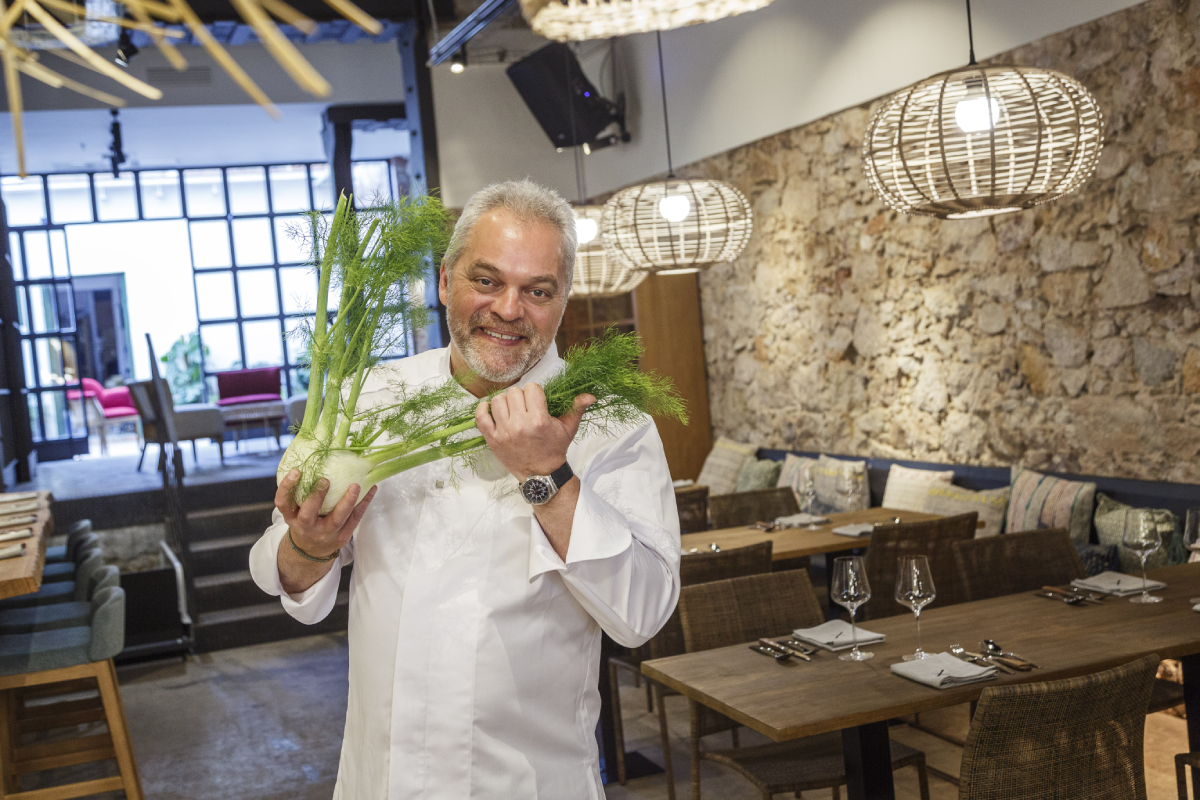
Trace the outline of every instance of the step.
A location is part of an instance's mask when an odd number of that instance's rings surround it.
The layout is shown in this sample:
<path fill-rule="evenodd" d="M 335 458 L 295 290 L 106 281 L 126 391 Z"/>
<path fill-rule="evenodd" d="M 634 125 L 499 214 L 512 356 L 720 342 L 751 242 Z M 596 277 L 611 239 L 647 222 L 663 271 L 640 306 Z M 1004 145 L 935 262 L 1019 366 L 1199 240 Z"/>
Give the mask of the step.
<path fill-rule="evenodd" d="M 277 490 L 275 476 L 265 476 L 209 483 L 191 483 L 185 478 L 184 483 L 183 500 L 185 508 L 192 512 L 210 509 L 218 509 L 239 505 L 272 502 Z"/>
<path fill-rule="evenodd" d="M 330 614 L 322 621 L 313 625 L 304 625 L 286 613 L 277 599 L 267 603 L 200 614 L 193 628 L 195 648 L 198 653 L 347 630 L 349 594 L 341 591 Z"/>
<path fill-rule="evenodd" d="M 188 561 L 189 573 L 194 580 L 202 576 L 241 571 L 247 568 L 251 549 L 261 536 L 261 532 L 251 534 L 194 541 L 188 544 Z"/>
<path fill-rule="evenodd" d="M 203 540 L 253 533 L 259 536 L 271 523 L 271 518 L 274 507 L 273 502 L 260 502 L 192 512 L 187 515 L 189 540 L 195 542 Z"/>
<path fill-rule="evenodd" d="M 257 605 L 275 599 L 263 592 L 254 582 L 248 570 L 200 576 L 194 580 L 193 594 L 198 614 L 202 615 L 212 612 Z M 348 591 L 352 564 L 343 568 L 340 584 L 340 591 Z"/>

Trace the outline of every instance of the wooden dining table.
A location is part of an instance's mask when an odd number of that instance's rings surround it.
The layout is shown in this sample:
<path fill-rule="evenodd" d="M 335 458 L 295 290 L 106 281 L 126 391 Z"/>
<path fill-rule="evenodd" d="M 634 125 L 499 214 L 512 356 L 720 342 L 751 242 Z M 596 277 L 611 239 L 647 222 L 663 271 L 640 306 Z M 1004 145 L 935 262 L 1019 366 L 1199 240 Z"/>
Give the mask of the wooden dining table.
<path fill-rule="evenodd" d="M 0 599 L 35 592 L 40 589 L 48 540 L 53 535 L 54 525 L 51 511 L 52 495 L 49 491 L 37 492 L 36 509 L 25 513 L 37 516 L 32 524 L 0 529 L 0 533 L 27 527 L 32 528 L 32 536 L 23 540 L 25 546 L 23 555 L 0 560 Z M 5 506 L 14 506 L 5 499 L 12 499 L 14 494 L 0 494 L 0 518 L 10 515 Z M 4 542 L 0 547 L 10 543 Z"/>
<path fill-rule="evenodd" d="M 642 662 L 643 674 L 779 742 L 831 731 L 842 731 L 848 795 L 853 800 L 889 800 L 894 797 L 887 720 L 976 700 L 986 687 L 1076 677 L 1125 664 L 1149 654 L 1182 660 L 1190 751 L 1200 750 L 1200 614 L 1192 610 L 1191 598 L 1200 598 L 1200 562 L 1153 570 L 1148 575 L 1168 585 L 1156 593 L 1164 601 L 1150 606 L 1131 603 L 1128 598 L 1108 597 L 1099 604 L 1068 605 L 1030 592 L 924 611 L 921 616 L 922 640 L 927 652 L 941 652 L 956 644 L 976 651 L 985 637 L 1039 665 L 1039 670 L 1001 674 L 994 681 L 938 690 L 895 676 L 889 668 L 916 647 L 916 630 L 911 613 L 870 621 L 868 629 L 888 636 L 885 642 L 867 647 L 876 657 L 864 662 L 841 662 L 835 654 L 822 651 L 810 661 L 777 662 L 750 650 L 746 644 Z"/>

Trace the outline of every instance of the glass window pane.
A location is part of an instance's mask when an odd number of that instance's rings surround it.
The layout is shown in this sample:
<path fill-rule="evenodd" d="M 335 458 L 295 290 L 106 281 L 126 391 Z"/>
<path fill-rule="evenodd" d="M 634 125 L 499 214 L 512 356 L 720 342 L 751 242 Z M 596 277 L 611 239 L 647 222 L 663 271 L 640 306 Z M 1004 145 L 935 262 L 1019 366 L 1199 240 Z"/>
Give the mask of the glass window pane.
<path fill-rule="evenodd" d="M 182 216 L 182 199 L 180 195 L 179 174 L 177 170 L 143 171 L 139 175 L 144 219 L 174 218 Z"/>
<path fill-rule="evenodd" d="M 70 273 L 65 234 L 64 230 L 51 230 L 48 235 L 53 269 L 55 277 L 70 278 Z"/>
<path fill-rule="evenodd" d="M 222 173 L 220 169 L 196 169 L 183 171 L 183 178 L 188 217 L 198 217 L 225 216 L 226 210 Z"/>
<path fill-rule="evenodd" d="M 264 214 L 269 211 L 267 197 L 265 170 L 261 167 L 237 167 L 227 169 L 227 175 L 231 213 L 235 215 Z"/>
<path fill-rule="evenodd" d="M 89 182 L 87 174 L 74 174 L 70 175 L 48 175 L 48 187 L 50 202 L 51 220 L 56 224 L 92 222 L 92 213 Z"/>
<path fill-rule="evenodd" d="M 20 235 L 15 232 L 10 232 L 9 251 L 9 256 L 15 280 L 23 280 L 23 269 L 22 264 Z"/>
<path fill-rule="evenodd" d="M 283 340 L 278 320 L 263 320 L 259 321 L 242 323 L 248 368 L 283 365 Z"/>
<path fill-rule="evenodd" d="M 41 178 L 36 176 L 25 178 L 11 176 L 0 179 L 0 193 L 6 208 L 8 226 L 13 227 L 39 225 L 46 225 L 46 213 L 42 182 Z"/>
<path fill-rule="evenodd" d="M 228 271 L 206 273 L 198 273 L 195 277 L 196 294 L 200 320 L 232 319 L 236 316 L 236 309 L 232 273 Z"/>
<path fill-rule="evenodd" d="M 31 303 L 31 309 L 33 328 L 33 333 L 42 333 L 53 332 L 58 329 L 58 314 L 54 284 L 33 284 L 28 287 Z"/>
<path fill-rule="evenodd" d="M 29 334 L 26 300 L 26 288 L 23 286 L 17 286 L 18 321 L 20 334 Z"/>
<path fill-rule="evenodd" d="M 32 341 L 25 338 L 22 342 L 22 352 L 24 365 L 25 381 L 25 388 L 36 388 L 35 367 L 33 355 Z"/>
<path fill-rule="evenodd" d="M 101 221 L 130 220 L 138 218 L 136 197 L 134 183 L 134 173 L 126 172 L 115 178 L 110 174 L 95 174 L 94 181 L 96 194 L 97 218 Z"/>
<path fill-rule="evenodd" d="M 195 221 L 189 223 L 194 269 L 220 268 L 232 266 L 227 223 L 223 220 Z"/>
<path fill-rule="evenodd" d="M 238 338 L 238 327 L 236 322 L 216 325 L 201 325 L 201 341 L 207 349 L 204 358 L 206 371 L 213 372 L 240 369 L 242 366 Z M 217 395 L 214 390 L 212 396 Z"/>
<path fill-rule="evenodd" d="M 314 317 L 295 317 L 284 320 L 286 335 L 286 346 L 289 364 L 307 364 L 311 361 L 307 350 L 307 344 L 314 321 Z M 307 389 L 307 374 L 303 383 Z"/>
<path fill-rule="evenodd" d="M 57 321 L 59 329 L 65 331 L 71 331 L 75 329 L 75 320 L 73 302 L 73 292 L 69 284 L 63 283 L 57 283 L 52 286 L 55 293 L 58 317 Z"/>
<path fill-rule="evenodd" d="M 370 161 L 352 163 L 352 183 L 355 199 L 355 205 L 360 208 L 372 207 L 391 200 L 391 193 L 389 173 L 389 164 L 385 161 Z"/>
<path fill-rule="evenodd" d="M 248 219 L 237 219 L 232 222 L 235 260 L 238 266 L 254 266 L 274 263 L 271 229 L 268 218 L 261 217 Z"/>
<path fill-rule="evenodd" d="M 41 417 L 40 410 L 40 405 L 37 395 L 31 394 L 27 396 L 27 403 L 29 410 L 31 420 L 32 436 L 34 442 L 42 441 L 40 421 Z"/>
<path fill-rule="evenodd" d="M 310 170 L 313 199 L 313 209 L 327 211 L 332 211 L 336 206 L 332 177 L 329 165 L 322 163 L 310 165 Z"/>
<path fill-rule="evenodd" d="M 309 198 L 308 174 L 305 165 L 281 165 L 269 167 L 269 175 L 273 210 L 276 214 L 309 210 Z"/>
<path fill-rule="evenodd" d="M 69 433 L 66 418 L 66 401 L 65 392 L 56 391 L 41 393 L 46 439 L 51 440 L 69 438 Z"/>
<path fill-rule="evenodd" d="M 289 371 L 290 391 L 290 396 L 307 394 L 309 386 L 310 369 L 301 367 L 303 368 L 294 368 Z M 296 421 L 294 424 L 298 426 L 300 421 Z"/>
<path fill-rule="evenodd" d="M 310 248 L 308 239 L 311 229 L 308 216 L 278 216 L 274 220 L 276 246 L 278 253 L 278 263 L 282 264 L 303 263 L 310 259 Z"/>
<path fill-rule="evenodd" d="M 284 312 L 286 314 L 311 313 L 315 311 L 315 299 L 318 287 L 316 271 L 308 267 L 286 267 L 279 270 Z"/>
<path fill-rule="evenodd" d="M 256 270 L 239 270 L 238 275 L 239 299 L 242 317 L 275 316 L 279 314 L 274 269 L 260 269 Z"/>
<path fill-rule="evenodd" d="M 24 245 L 26 256 L 26 262 L 27 278 L 31 280 L 52 277 L 52 269 L 47 231 L 27 231 L 24 235 Z"/>
<path fill-rule="evenodd" d="M 37 372 L 40 386 L 59 386 L 65 384 L 61 348 L 61 340 L 56 338 L 35 339 L 35 348 L 37 355 Z"/>

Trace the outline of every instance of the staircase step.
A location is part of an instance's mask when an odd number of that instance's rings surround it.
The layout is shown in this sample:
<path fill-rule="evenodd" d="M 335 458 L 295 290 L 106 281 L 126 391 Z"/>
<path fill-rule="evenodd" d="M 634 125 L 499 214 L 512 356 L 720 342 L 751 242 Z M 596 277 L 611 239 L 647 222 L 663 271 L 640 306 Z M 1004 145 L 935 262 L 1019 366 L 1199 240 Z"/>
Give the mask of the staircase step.
<path fill-rule="evenodd" d="M 193 593 L 198 613 L 202 616 L 208 613 L 258 605 L 268 601 L 277 602 L 277 598 L 273 598 L 265 593 L 254 583 L 248 570 L 200 576 L 194 580 Z M 348 591 L 352 565 L 347 565 L 343 570 L 340 582 L 340 591 Z"/>
<path fill-rule="evenodd" d="M 233 535 L 254 533 L 259 536 L 271 523 L 271 516 L 275 506 L 272 502 L 262 502 L 193 512 L 188 514 L 188 535 L 193 542 L 217 538 L 226 538 Z"/>
<path fill-rule="evenodd" d="M 210 483 L 198 483 L 185 481 L 183 493 L 184 506 L 189 510 L 220 509 L 243 504 L 253 504 L 272 501 L 277 490 L 275 477 L 273 475 Z"/>
<path fill-rule="evenodd" d="M 340 592 L 334 607 L 325 619 L 313 626 L 300 623 L 285 612 L 276 598 L 272 602 L 200 614 L 193 628 L 196 652 L 205 652 L 325 633 L 343 631 L 347 628 L 349 596 L 347 592 Z"/>
<path fill-rule="evenodd" d="M 217 538 L 191 542 L 188 546 L 190 570 L 193 580 L 203 576 L 240 571 L 247 568 L 250 550 L 261 536 L 261 532 L 238 536 Z"/>

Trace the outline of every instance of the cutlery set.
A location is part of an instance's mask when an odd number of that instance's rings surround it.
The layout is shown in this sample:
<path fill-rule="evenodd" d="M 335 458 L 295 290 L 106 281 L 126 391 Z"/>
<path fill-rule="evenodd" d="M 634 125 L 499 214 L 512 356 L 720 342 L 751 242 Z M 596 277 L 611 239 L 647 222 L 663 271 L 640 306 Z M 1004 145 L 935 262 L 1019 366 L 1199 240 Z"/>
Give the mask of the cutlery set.
<path fill-rule="evenodd" d="M 816 650 L 793 638 L 778 641 L 763 637 L 759 639 L 757 644 L 750 645 L 750 649 L 761 654 L 772 657 L 778 662 L 788 661 L 794 656 L 806 661 L 811 661 Z"/>
<path fill-rule="evenodd" d="M 1101 593 L 1087 591 L 1073 586 L 1065 588 L 1046 585 L 1040 590 L 1033 593 L 1036 596 L 1059 601 L 1072 606 L 1088 604 L 1102 605 L 1104 600 L 1108 595 Z"/>
<path fill-rule="evenodd" d="M 1005 651 L 994 640 L 986 639 L 979 643 L 983 652 L 966 651 L 958 644 L 951 645 L 949 649 L 951 653 L 962 660 L 972 663 L 995 667 L 1006 674 L 1011 674 L 1015 671 L 1024 672 L 1039 668 L 1038 665 L 1014 653 Z M 749 649 L 782 663 L 789 661 L 793 656 L 809 662 L 818 650 L 794 638 L 779 640 L 762 637 L 757 643 L 750 645 Z"/>

